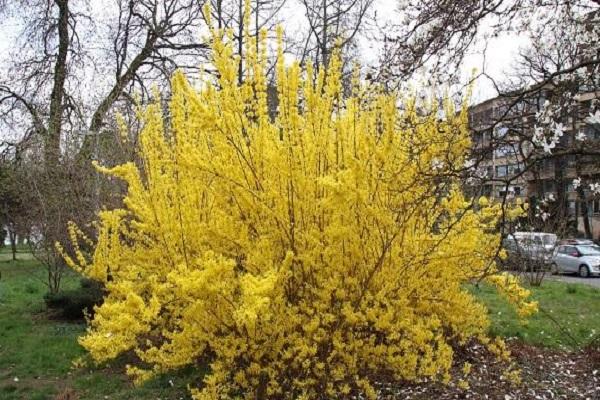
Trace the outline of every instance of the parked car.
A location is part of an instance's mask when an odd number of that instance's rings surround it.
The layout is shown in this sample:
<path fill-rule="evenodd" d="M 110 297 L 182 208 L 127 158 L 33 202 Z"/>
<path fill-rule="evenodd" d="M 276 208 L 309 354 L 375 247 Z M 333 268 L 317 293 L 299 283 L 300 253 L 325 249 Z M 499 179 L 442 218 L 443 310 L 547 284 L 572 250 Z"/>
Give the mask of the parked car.
<path fill-rule="evenodd" d="M 562 244 L 557 246 L 554 252 L 551 270 L 553 274 L 566 273 L 576 273 L 581 277 L 600 276 L 600 246 L 593 244 Z"/>
<path fill-rule="evenodd" d="M 558 238 L 555 234 L 540 232 L 516 232 L 507 236 L 503 241 L 503 246 L 507 253 L 509 258 L 517 262 L 524 260 L 529 261 L 533 261 L 542 265 L 546 265 L 551 263 L 553 259 L 553 252 Z"/>
<path fill-rule="evenodd" d="M 556 243 L 558 244 L 556 245 L 592 245 L 596 244 L 591 240 L 587 239 L 562 239 Z"/>

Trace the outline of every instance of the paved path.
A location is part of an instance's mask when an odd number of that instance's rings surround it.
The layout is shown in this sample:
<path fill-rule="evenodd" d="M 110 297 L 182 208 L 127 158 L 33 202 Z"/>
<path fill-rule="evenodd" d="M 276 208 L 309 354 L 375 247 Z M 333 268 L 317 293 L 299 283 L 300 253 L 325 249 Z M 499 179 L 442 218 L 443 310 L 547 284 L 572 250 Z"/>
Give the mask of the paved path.
<path fill-rule="evenodd" d="M 600 277 L 581 278 L 573 275 L 560 274 L 562 275 L 546 275 L 545 279 L 553 280 L 557 280 L 562 282 L 571 283 L 579 283 L 589 285 L 595 287 L 600 288 Z"/>

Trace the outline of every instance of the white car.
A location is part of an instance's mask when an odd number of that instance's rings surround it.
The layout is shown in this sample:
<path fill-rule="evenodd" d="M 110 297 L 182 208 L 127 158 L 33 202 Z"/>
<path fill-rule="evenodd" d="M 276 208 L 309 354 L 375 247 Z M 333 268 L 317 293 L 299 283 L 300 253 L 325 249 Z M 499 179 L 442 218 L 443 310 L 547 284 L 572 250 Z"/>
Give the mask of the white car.
<path fill-rule="evenodd" d="M 561 244 L 555 248 L 551 270 L 553 274 L 564 273 L 576 273 L 581 277 L 600 276 L 600 246 L 592 244 Z"/>
<path fill-rule="evenodd" d="M 503 241 L 503 248 L 507 251 L 508 255 L 519 262 L 523 260 L 534 261 L 541 264 L 550 264 L 553 259 L 553 252 L 558 238 L 555 234 L 539 232 L 516 232 L 508 235 Z"/>

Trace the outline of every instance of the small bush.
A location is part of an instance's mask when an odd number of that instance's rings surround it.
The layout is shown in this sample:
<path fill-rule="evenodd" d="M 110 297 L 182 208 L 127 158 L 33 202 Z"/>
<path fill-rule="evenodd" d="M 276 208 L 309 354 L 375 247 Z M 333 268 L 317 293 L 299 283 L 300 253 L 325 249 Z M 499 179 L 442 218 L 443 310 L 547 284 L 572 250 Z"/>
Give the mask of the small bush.
<path fill-rule="evenodd" d="M 80 288 L 71 290 L 67 290 L 56 293 L 48 293 L 43 297 L 48 308 L 59 311 L 62 318 L 70 320 L 83 319 L 86 312 L 91 316 L 94 311 L 94 306 L 101 304 L 103 299 L 103 288 L 99 283 L 86 279 L 82 279 Z"/>
<path fill-rule="evenodd" d="M 598 333 L 588 344 L 584 349 L 585 353 L 589 355 L 593 368 L 600 368 L 600 336 Z"/>
<path fill-rule="evenodd" d="M 574 285 L 570 285 L 566 287 L 566 292 L 570 294 L 574 294 L 577 293 L 577 287 Z"/>
<path fill-rule="evenodd" d="M 30 282 L 28 282 L 24 287 L 25 292 L 29 294 L 34 294 L 38 292 L 39 291 L 39 287 L 34 284 Z"/>
<path fill-rule="evenodd" d="M 87 278 L 82 278 L 80 281 L 80 285 L 82 289 L 89 289 L 102 292 L 103 288 L 103 286 L 100 282 Z"/>

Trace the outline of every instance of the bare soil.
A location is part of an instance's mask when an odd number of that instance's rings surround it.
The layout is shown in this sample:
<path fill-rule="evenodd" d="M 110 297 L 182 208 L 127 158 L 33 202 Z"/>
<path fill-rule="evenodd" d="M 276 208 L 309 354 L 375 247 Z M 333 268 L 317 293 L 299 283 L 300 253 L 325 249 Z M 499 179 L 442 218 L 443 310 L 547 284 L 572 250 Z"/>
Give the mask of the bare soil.
<path fill-rule="evenodd" d="M 507 363 L 499 361 L 482 346 L 472 343 L 457 355 L 455 376 L 460 376 L 460 367 L 466 360 L 473 365 L 467 380 L 469 385 L 468 389 L 459 388 L 455 381 L 447 386 L 437 382 L 425 382 L 417 384 L 391 384 L 381 383 L 380 387 L 381 399 L 399 399 L 440 400 L 444 399 L 537 400 L 555 399 L 584 400 L 600 400 L 600 346 L 591 346 L 576 352 L 546 349 L 514 341 L 508 345 L 512 355 L 513 368 L 521 369 L 521 384 L 516 384 L 504 378 L 503 373 L 510 367 Z"/>

